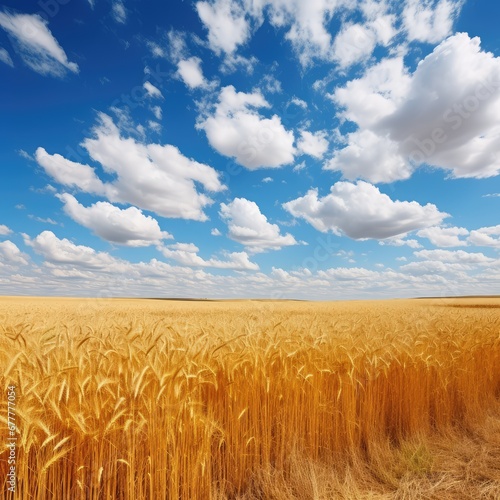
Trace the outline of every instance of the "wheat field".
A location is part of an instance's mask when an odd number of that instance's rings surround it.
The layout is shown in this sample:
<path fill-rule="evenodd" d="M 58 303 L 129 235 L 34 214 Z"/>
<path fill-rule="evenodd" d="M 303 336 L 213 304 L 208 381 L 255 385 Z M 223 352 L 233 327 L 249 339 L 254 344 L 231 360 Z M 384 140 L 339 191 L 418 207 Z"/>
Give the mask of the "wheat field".
<path fill-rule="evenodd" d="M 16 386 L 17 466 L 17 491 L 9 497 L 6 485 L 8 448 L 2 445 L 0 471 L 5 498 L 74 500 L 93 499 L 215 499 L 325 500 L 330 499 L 461 499 L 500 498 L 500 300 L 494 298 L 332 302 L 266 301 L 167 301 L 163 300 L 14 298 L 0 298 L 0 373 L 4 396 L 1 402 L 0 426 L 7 430 L 7 387 Z"/>

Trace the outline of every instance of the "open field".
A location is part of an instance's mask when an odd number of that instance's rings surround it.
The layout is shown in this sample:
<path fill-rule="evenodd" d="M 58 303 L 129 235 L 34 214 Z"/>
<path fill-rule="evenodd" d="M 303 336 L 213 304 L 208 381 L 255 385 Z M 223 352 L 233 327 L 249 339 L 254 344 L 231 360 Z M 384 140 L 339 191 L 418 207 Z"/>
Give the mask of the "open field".
<path fill-rule="evenodd" d="M 500 499 L 500 298 L 425 299 L 363 302 L 192 301 L 19 298 L 0 298 L 0 374 L 3 391 L 0 417 L 3 437 L 7 435 L 7 387 L 15 385 L 18 435 L 16 455 L 17 491 L 12 499 L 186 499 L 289 499 Z M 8 450 L 2 443 L 0 469 L 2 492 L 6 491 Z"/>

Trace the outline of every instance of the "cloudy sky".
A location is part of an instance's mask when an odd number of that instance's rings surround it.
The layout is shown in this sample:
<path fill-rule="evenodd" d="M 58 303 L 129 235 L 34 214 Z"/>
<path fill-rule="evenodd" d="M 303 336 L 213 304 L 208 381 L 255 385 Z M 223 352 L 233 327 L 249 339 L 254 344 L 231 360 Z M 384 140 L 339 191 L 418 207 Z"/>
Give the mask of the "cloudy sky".
<path fill-rule="evenodd" d="M 340 299 L 500 293 L 500 4 L 495 0 L 178 0 L 141 2 L 137 0 L 5 0 L 0 10 L 0 70 L 1 112 L 0 159 L 4 181 L 0 185 L 0 293 L 11 295 L 245 297 Z"/>

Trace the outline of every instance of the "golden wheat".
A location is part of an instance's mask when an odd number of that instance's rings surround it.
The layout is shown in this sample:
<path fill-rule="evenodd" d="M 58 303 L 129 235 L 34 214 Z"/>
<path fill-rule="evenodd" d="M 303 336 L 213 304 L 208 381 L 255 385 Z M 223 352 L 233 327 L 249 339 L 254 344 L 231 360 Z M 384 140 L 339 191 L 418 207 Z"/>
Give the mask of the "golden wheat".
<path fill-rule="evenodd" d="M 131 499 L 314 498 L 381 498 L 398 490 L 405 499 L 405 493 L 430 480 L 438 461 L 431 443 L 452 443 L 451 435 L 477 433 L 489 418 L 494 420 L 500 394 L 500 301 L 447 300 L 323 303 L 231 301 L 225 302 L 182 302 L 123 300 L 86 301 L 83 309 L 77 299 L 3 299 L 0 303 L 0 372 L 2 387 L 17 385 L 18 452 L 17 499 Z M 500 493 L 498 469 L 485 458 L 483 481 L 476 482 L 483 498 Z M 447 498 L 442 489 L 429 483 L 428 491 L 436 491 L 436 498 Z M 2 448 L 1 477 L 6 478 L 6 451 Z M 2 412 L 6 412 L 6 398 L 2 400 Z"/>

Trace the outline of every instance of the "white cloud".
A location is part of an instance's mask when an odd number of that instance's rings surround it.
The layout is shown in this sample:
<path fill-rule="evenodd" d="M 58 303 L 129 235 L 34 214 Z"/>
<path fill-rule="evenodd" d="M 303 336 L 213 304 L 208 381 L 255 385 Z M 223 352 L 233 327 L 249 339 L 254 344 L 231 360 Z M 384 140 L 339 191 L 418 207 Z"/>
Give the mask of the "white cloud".
<path fill-rule="evenodd" d="M 342 281 L 375 280 L 379 279 L 381 275 L 379 271 L 374 271 L 363 268 L 354 267 L 352 268 L 332 268 L 325 271 L 322 271 L 318 274 L 323 277 L 331 278 L 335 280 Z"/>
<path fill-rule="evenodd" d="M 278 167 L 293 162 L 295 150 L 293 146 L 294 139 L 293 132 L 285 130 L 278 115 L 273 115 L 270 119 L 262 117 L 254 108 L 270 108 L 269 104 L 259 92 L 250 93 L 236 92 L 234 86 L 227 86 L 221 90 L 214 114 L 199 120 L 197 128 L 204 130 L 211 145 L 220 153 L 225 156 L 232 157 L 240 164 L 251 170 L 266 167 Z"/>
<path fill-rule="evenodd" d="M 254 68 L 258 62 L 257 58 L 253 56 L 246 57 L 239 54 L 234 53 L 226 55 L 220 67 L 220 71 L 225 75 L 227 75 L 235 72 L 239 69 L 249 75 L 253 75 Z"/>
<path fill-rule="evenodd" d="M 268 18 L 271 24 L 277 28 L 290 27 L 284 38 L 290 41 L 302 65 L 307 67 L 315 59 L 332 60 L 332 38 L 328 28 L 328 25 L 336 12 L 343 7 L 349 8 L 353 3 L 346 0 L 315 0 L 311 2 L 305 2 L 301 0 L 268 0 L 259 3 L 263 6 L 268 5 Z"/>
<path fill-rule="evenodd" d="M 124 6 L 123 2 L 120 0 L 118 0 L 113 3 L 112 8 L 112 14 L 115 21 L 121 24 L 125 24 L 127 17 L 127 13 Z"/>
<path fill-rule="evenodd" d="M 0 235 L 8 235 L 12 233 L 12 231 L 8 226 L 1 224 L 0 225 Z"/>
<path fill-rule="evenodd" d="M 48 28 L 48 22 L 38 15 L 18 14 L 11 14 L 4 12 L 0 12 L 0 26 L 10 35 L 16 50 L 20 55 L 24 62 L 33 70 L 43 75 L 59 76 L 63 76 L 68 70 L 74 73 L 78 73 L 79 69 L 77 64 L 69 61 L 65 52 Z"/>
<path fill-rule="evenodd" d="M 424 260 L 426 261 L 413 262 L 400 266 L 400 270 L 405 273 L 408 273 L 414 276 L 427 275 L 451 275 L 455 277 L 465 277 L 465 272 L 471 270 L 471 266 L 468 264 L 464 264 L 456 262 L 444 262 L 437 260 Z"/>
<path fill-rule="evenodd" d="M 395 113 L 387 117 L 379 124 L 379 128 L 388 132 L 391 138 L 399 144 L 402 154 L 415 164 L 426 163 L 452 171 L 454 177 L 468 177 L 483 178 L 497 175 L 500 170 L 500 91 L 500 59 L 492 54 L 481 51 L 479 38 L 469 38 L 468 34 L 460 33 L 443 42 L 421 62 L 413 75 L 409 92 L 404 102 Z M 468 68 L 467 73 L 462 72 L 464 67 Z"/>
<path fill-rule="evenodd" d="M 394 25 L 396 21 L 395 16 L 388 14 L 385 2 L 364 2 L 361 6 L 363 23 L 346 23 L 333 41 L 329 24 L 337 13 L 352 11 L 356 8 L 356 2 L 349 0 L 315 0 L 309 3 L 302 0 L 213 0 L 197 2 L 196 7 L 200 18 L 208 32 L 208 44 L 215 53 L 233 57 L 239 47 L 246 44 L 254 31 L 260 27 L 266 18 L 271 25 L 278 30 L 286 29 L 285 37 L 291 44 L 302 66 L 307 67 L 315 60 L 336 61 L 344 67 L 369 57 L 377 45 L 388 45 L 396 32 Z"/>
<path fill-rule="evenodd" d="M 38 222 L 45 223 L 43 224 L 59 225 L 59 223 L 54 220 L 50 218 L 45 218 L 33 215 L 34 214 L 29 214 L 28 217 L 29 218 Z"/>
<path fill-rule="evenodd" d="M 201 67 L 201 59 L 197 57 L 191 57 L 188 59 L 179 61 L 178 66 L 177 72 L 179 76 L 188 87 L 192 89 L 200 87 L 205 87 L 207 83 L 203 75 Z"/>
<path fill-rule="evenodd" d="M 402 103 L 409 92 L 412 80 L 405 67 L 403 57 L 393 57 L 395 58 L 384 59 L 367 69 L 362 77 L 348 81 L 344 87 L 337 88 L 329 97 L 339 106 L 344 109 L 340 113 L 341 118 L 357 123 L 362 128 L 372 128 L 384 118 L 395 112 Z"/>
<path fill-rule="evenodd" d="M 387 268 L 374 271 L 363 267 L 349 268 L 341 267 L 318 271 L 307 267 L 292 271 L 273 267 L 269 274 L 255 270 L 237 269 L 235 273 L 211 273 L 197 265 L 197 258 L 190 267 L 171 264 L 154 259 L 148 262 L 133 263 L 115 258 L 108 254 L 55 237 L 52 233 L 46 232 L 31 241 L 26 235 L 25 240 L 35 246 L 40 254 L 47 257 L 39 267 L 35 262 L 23 268 L 23 274 L 15 274 L 6 266 L 0 266 L 0 294 L 30 294 L 34 288 L 43 295 L 118 296 L 145 296 L 196 297 L 226 298 L 247 297 L 297 298 L 326 300 L 383 297 L 442 296 L 497 293 L 500 282 L 497 260 L 491 259 L 483 264 L 475 264 L 455 262 L 421 261 L 418 266 L 397 272 Z M 198 254 L 190 244 L 180 244 L 171 250 Z M 213 261 L 229 262 L 237 260 L 227 256 Z M 98 303 L 89 299 L 86 307 L 98 307 Z M 263 303 L 262 313 L 270 306 Z M 203 268 L 209 260 L 202 259 Z"/>
<path fill-rule="evenodd" d="M 73 265 L 87 269 L 104 270 L 108 272 L 119 271 L 124 271 L 127 267 L 125 261 L 120 261 L 105 252 L 97 252 L 93 248 L 81 245 L 77 245 L 65 238 L 60 239 L 51 231 L 44 231 L 32 240 L 28 235 L 23 235 L 25 244 L 33 248 L 35 252 L 43 256 L 47 262 L 54 264 Z"/>
<path fill-rule="evenodd" d="M 434 226 L 417 231 L 416 235 L 422 238 L 426 238 L 434 245 L 440 247 L 450 247 L 463 246 L 467 245 L 467 240 L 460 240 L 460 236 L 466 236 L 470 233 L 466 228 L 458 227 L 444 227 Z"/>
<path fill-rule="evenodd" d="M 85 192 L 103 195 L 112 203 L 127 203 L 152 212 L 164 217 L 173 217 L 198 220 L 207 220 L 202 208 L 213 202 L 206 194 L 198 192 L 197 187 L 202 186 L 208 191 L 217 192 L 224 190 L 216 170 L 186 157 L 173 145 L 147 144 L 138 142 L 132 138 L 124 138 L 110 117 L 101 113 L 99 124 L 93 129 L 93 137 L 85 139 L 82 144 L 94 161 L 99 162 L 106 173 L 116 178 L 104 184 L 98 177 L 94 169 L 90 166 L 72 162 L 59 155 L 49 155 L 42 148 L 38 148 L 36 155 L 38 163 L 58 182 L 64 185 L 76 187 Z"/>
<path fill-rule="evenodd" d="M 453 22 L 458 15 L 464 2 L 461 0 L 407 0 L 402 14 L 404 26 L 409 40 L 415 40 L 421 42 L 436 43 L 441 41 L 452 32 Z"/>
<path fill-rule="evenodd" d="M 417 258 L 426 259 L 431 261 L 454 262 L 465 264 L 485 264 L 493 262 L 495 259 L 486 256 L 482 253 L 478 253 L 468 252 L 461 250 L 452 251 L 448 250 L 434 249 L 436 250 L 421 250 L 413 253 Z"/>
<path fill-rule="evenodd" d="M 348 145 L 336 153 L 324 166 L 324 170 L 340 170 L 346 179 L 353 180 L 360 178 L 366 179 L 374 183 L 389 182 L 409 178 L 412 172 L 410 165 L 404 159 L 399 152 L 398 145 L 386 137 L 380 136 L 369 130 L 358 130 L 347 135 Z"/>
<path fill-rule="evenodd" d="M 290 103 L 303 109 L 307 109 L 308 107 L 307 103 L 303 100 L 299 98 L 295 97 L 293 97 L 290 102 Z"/>
<path fill-rule="evenodd" d="M 18 152 L 19 156 L 27 160 L 32 161 L 34 160 L 33 156 L 28 153 L 24 150 L 22 149 L 20 149 L 16 152 Z"/>
<path fill-rule="evenodd" d="M 199 248 L 195 244 L 178 243 L 161 248 L 163 255 L 176 261 L 183 265 L 191 267 L 210 267 L 222 269 L 247 270 L 258 270 L 259 266 L 249 260 L 249 255 L 245 252 L 233 252 L 226 255 L 229 260 L 222 260 L 214 258 L 206 260 L 198 255 Z"/>
<path fill-rule="evenodd" d="M 267 217 L 261 213 L 260 209 L 256 203 L 243 198 L 235 198 L 231 203 L 220 205 L 220 215 L 227 222 L 229 231 L 227 236 L 231 239 L 240 243 L 246 247 L 248 251 L 252 253 L 263 252 L 269 250 L 278 250 L 285 246 L 295 245 L 299 244 L 291 234 L 281 235 L 279 226 L 268 222 Z"/>
<path fill-rule="evenodd" d="M 172 62 L 176 64 L 182 59 L 186 59 L 187 57 L 188 51 L 185 39 L 187 34 L 184 32 L 171 29 L 167 35 L 169 56 Z"/>
<path fill-rule="evenodd" d="M 216 0 L 211 3 L 204 1 L 196 3 L 196 8 L 200 19 L 208 31 L 208 42 L 211 49 L 217 54 L 223 53 L 230 54 L 235 52 L 238 46 L 244 44 L 248 39 L 250 35 L 250 28 L 249 24 L 245 18 L 245 13 L 242 7 L 237 3 L 231 0 Z"/>
<path fill-rule="evenodd" d="M 397 32 L 394 26 L 395 21 L 395 17 L 390 15 L 381 15 L 377 19 L 364 24 L 360 23 L 350 23 L 344 24 L 335 39 L 333 46 L 334 58 L 343 69 L 354 64 L 363 61 L 370 57 L 377 45 L 388 45 Z"/>
<path fill-rule="evenodd" d="M 486 246 L 500 248 L 500 225 L 495 226 L 485 227 L 471 231 L 468 240 L 471 244 L 478 246 Z"/>
<path fill-rule="evenodd" d="M 157 133 L 160 133 L 162 129 L 161 124 L 152 120 L 149 120 L 148 123 L 148 127 L 153 131 Z"/>
<path fill-rule="evenodd" d="M 151 109 L 154 115 L 157 120 L 161 120 L 162 118 L 162 108 L 159 106 L 153 106 Z"/>
<path fill-rule="evenodd" d="M 467 177 L 482 178 L 499 175 L 500 165 L 500 59 L 480 50 L 480 40 L 460 32 L 444 41 L 420 63 L 412 75 L 407 74 L 400 57 L 383 61 L 368 70 L 362 78 L 348 82 L 344 88 L 336 90 L 331 97 L 335 103 L 343 107 L 343 118 L 355 122 L 360 128 L 346 136 L 347 146 L 336 154 L 326 168 L 341 170 L 348 179 L 359 177 L 375 182 L 388 182 L 409 177 L 414 168 L 422 164 L 429 164 L 452 172 L 453 177 Z"/>
<path fill-rule="evenodd" d="M 218 230 L 220 229 L 214 228 L 211 231 L 211 235 L 216 236 L 220 236 L 222 235 L 220 231 Z"/>
<path fill-rule="evenodd" d="M 322 198 L 319 198 L 317 189 L 309 190 L 306 195 L 283 204 L 283 207 L 295 217 L 303 218 L 319 231 L 323 232 L 332 231 L 337 234 L 343 233 L 353 239 L 383 239 L 388 238 L 440 223 L 448 214 L 440 212 L 434 204 L 428 204 L 423 206 L 414 201 L 394 201 L 388 196 L 382 193 L 375 186 L 359 180 L 356 184 L 345 182 L 338 182 L 332 186 L 329 194 Z"/>
<path fill-rule="evenodd" d="M 396 246 L 396 247 L 407 246 L 411 248 L 417 249 L 418 248 L 422 248 L 422 246 L 417 240 L 413 239 L 407 239 L 395 237 L 391 237 L 393 238 L 388 238 L 384 240 L 379 241 L 379 244 L 383 245 Z"/>
<path fill-rule="evenodd" d="M 70 187 L 76 187 L 86 192 L 97 194 L 104 194 L 105 190 L 105 186 L 97 176 L 93 168 L 88 165 L 86 165 L 71 161 L 58 154 L 49 155 L 43 147 L 38 147 L 35 153 L 35 158 L 39 165 L 43 167 L 46 173 L 51 176 L 54 180 L 63 185 Z"/>
<path fill-rule="evenodd" d="M 10 55 L 8 51 L 4 48 L 0 47 L 0 61 L 12 67 L 14 67 L 14 64 Z"/>
<path fill-rule="evenodd" d="M 282 91 L 282 86 L 280 81 L 276 79 L 273 75 L 269 74 L 265 75 L 261 83 L 261 87 L 267 92 L 273 94 L 281 93 Z"/>
<path fill-rule="evenodd" d="M 266 177 L 262 179 L 263 184 L 264 183 L 268 183 L 273 182 L 273 178 L 271 177 Z"/>
<path fill-rule="evenodd" d="M 147 44 L 153 56 L 158 58 L 165 57 L 166 54 L 164 49 L 161 46 L 154 42 L 149 41 Z"/>
<path fill-rule="evenodd" d="M 98 202 L 88 207 L 83 206 L 71 195 L 66 193 L 57 196 L 64 204 L 64 212 L 76 222 L 91 230 L 97 235 L 105 240 L 119 244 L 134 247 L 142 247 L 160 243 L 161 240 L 172 237 L 169 233 L 161 230 L 156 219 L 150 216 L 145 216 L 137 207 L 130 207 L 126 209 L 121 209 L 107 202 Z"/>
<path fill-rule="evenodd" d="M 5 240 L 7 241 L 0 242 L 0 263 L 11 265 L 28 265 L 29 256 L 21 252 L 19 248 L 15 244 L 9 240 Z"/>
<path fill-rule="evenodd" d="M 302 162 L 294 166 L 293 171 L 296 172 L 300 171 L 305 169 L 306 167 L 305 161 L 302 161 Z"/>
<path fill-rule="evenodd" d="M 304 130 L 300 132 L 301 136 L 298 141 L 297 146 L 298 152 L 320 159 L 322 158 L 328 149 L 329 142 L 326 137 L 327 135 L 325 131 L 319 131 L 314 133 Z"/>
<path fill-rule="evenodd" d="M 160 90 L 148 81 L 147 81 L 143 84 L 143 88 L 146 90 L 148 97 L 154 98 L 158 98 L 163 99 L 163 96 Z"/>

